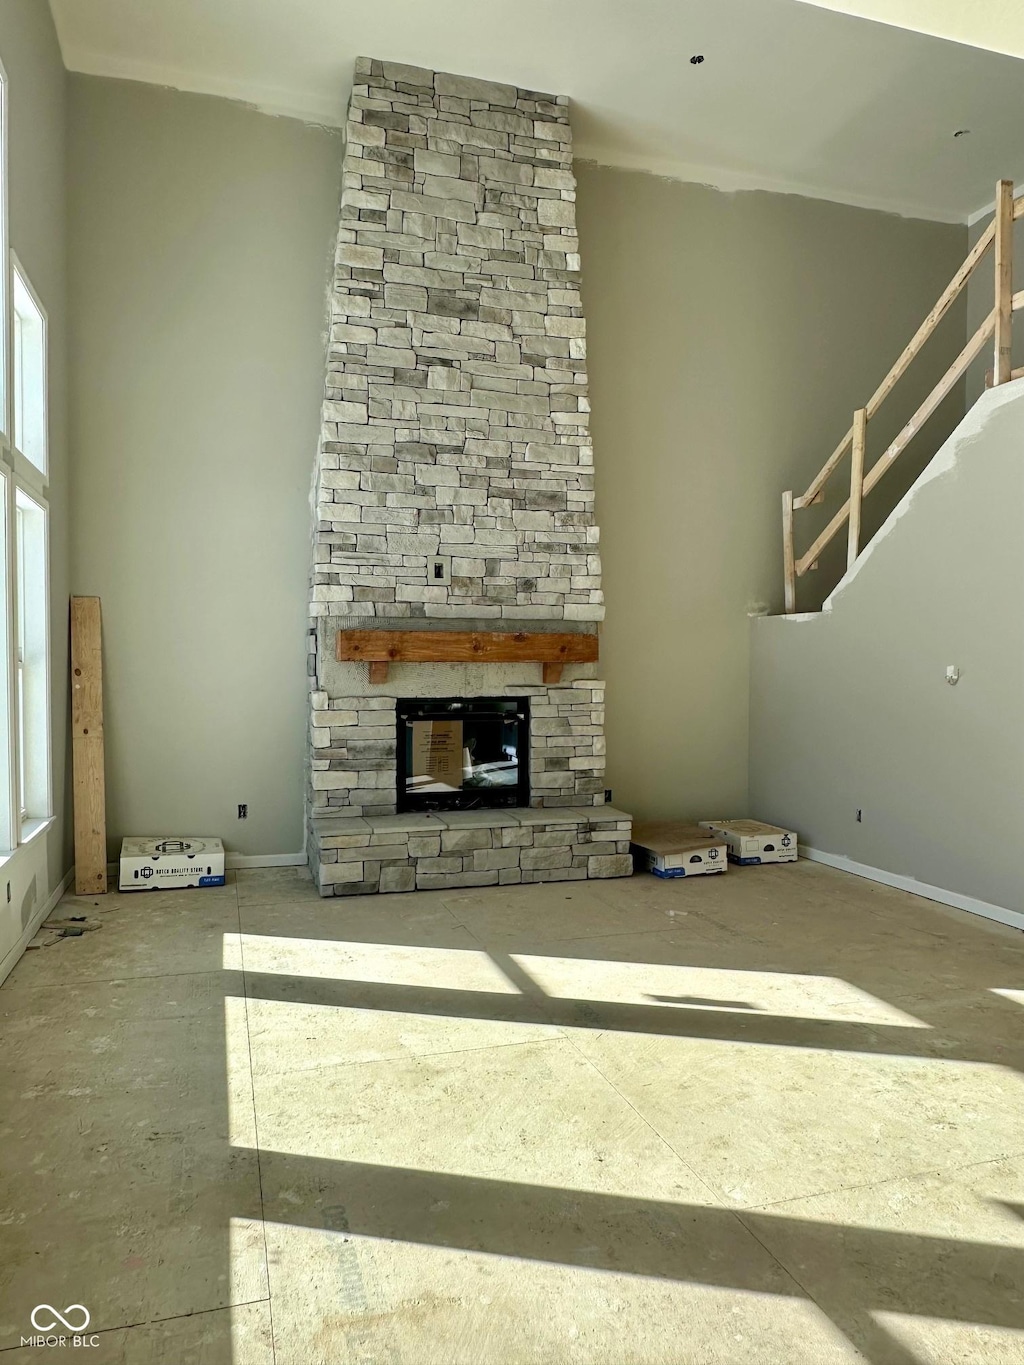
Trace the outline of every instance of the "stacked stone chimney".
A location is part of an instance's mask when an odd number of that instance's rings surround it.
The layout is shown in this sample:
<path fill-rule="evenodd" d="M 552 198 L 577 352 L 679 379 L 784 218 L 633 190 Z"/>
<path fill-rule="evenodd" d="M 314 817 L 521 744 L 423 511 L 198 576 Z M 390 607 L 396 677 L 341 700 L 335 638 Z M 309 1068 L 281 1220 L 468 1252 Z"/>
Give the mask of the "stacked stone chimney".
<path fill-rule="evenodd" d="M 357 62 L 347 130 L 322 433 L 315 479 L 310 813 L 312 833 L 323 816 L 384 817 L 395 812 L 394 704 L 396 696 L 511 695 L 533 697 L 532 806 L 600 805 L 604 785 L 603 688 L 590 665 L 571 666 L 557 688 L 539 683 L 539 666 L 397 665 L 384 688 L 368 684 L 365 665 L 337 663 L 333 644 L 338 628 L 595 631 L 603 611 L 598 550 L 571 139 L 566 97 L 361 57 Z"/>

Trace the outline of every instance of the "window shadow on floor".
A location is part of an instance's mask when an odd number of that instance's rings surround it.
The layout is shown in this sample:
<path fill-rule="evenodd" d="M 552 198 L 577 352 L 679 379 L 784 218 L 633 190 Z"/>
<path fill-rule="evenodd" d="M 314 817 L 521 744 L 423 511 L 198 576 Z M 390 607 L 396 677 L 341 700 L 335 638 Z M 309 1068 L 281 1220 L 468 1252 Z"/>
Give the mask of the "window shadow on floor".
<path fill-rule="evenodd" d="M 811 1299 L 874 1365 L 916 1360 L 874 1320 L 878 1311 L 1024 1331 L 1024 1249 L 794 1218 L 779 1213 L 696 1206 L 416 1170 L 319 1159 L 266 1150 L 261 1152 L 264 1216 L 273 1223 L 296 1223 L 345 1237 L 552 1263 L 586 1272 L 606 1271 L 751 1293 Z M 799 1282 L 773 1261 L 776 1250 L 801 1271 Z"/>

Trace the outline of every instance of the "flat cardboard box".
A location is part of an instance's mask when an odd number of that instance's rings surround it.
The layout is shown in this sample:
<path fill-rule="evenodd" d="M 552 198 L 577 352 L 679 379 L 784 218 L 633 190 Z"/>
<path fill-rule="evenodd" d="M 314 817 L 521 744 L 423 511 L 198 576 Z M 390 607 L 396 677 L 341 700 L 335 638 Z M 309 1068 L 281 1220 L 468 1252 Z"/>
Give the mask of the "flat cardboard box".
<path fill-rule="evenodd" d="M 727 850 L 724 841 L 697 826 L 675 821 L 651 821 L 634 823 L 631 837 L 634 855 L 640 865 L 660 877 L 669 878 L 690 877 L 727 871 Z"/>
<path fill-rule="evenodd" d="M 123 840 L 119 868 L 119 891 L 144 891 L 225 885 L 225 855 L 222 841 L 216 838 L 188 836 L 175 838 L 130 837 Z"/>
<path fill-rule="evenodd" d="M 741 865 L 794 862 L 798 859 L 798 837 L 795 832 L 754 820 L 744 819 L 722 819 L 699 822 L 701 828 L 709 831 L 723 840 L 727 844 L 729 860 Z"/>

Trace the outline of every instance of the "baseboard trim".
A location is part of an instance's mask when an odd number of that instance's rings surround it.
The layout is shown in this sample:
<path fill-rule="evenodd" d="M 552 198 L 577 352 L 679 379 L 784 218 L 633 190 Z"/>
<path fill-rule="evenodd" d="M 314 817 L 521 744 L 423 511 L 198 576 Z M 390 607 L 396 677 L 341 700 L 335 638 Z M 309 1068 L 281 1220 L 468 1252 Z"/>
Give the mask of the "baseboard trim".
<path fill-rule="evenodd" d="M 56 907 L 62 897 L 73 882 L 75 870 L 73 865 L 57 885 L 44 904 L 35 911 L 17 943 L 12 947 L 0 963 L 0 986 L 5 981 L 22 956 L 28 944 L 35 936 L 40 926 Z"/>
<path fill-rule="evenodd" d="M 915 879 L 856 862 L 844 856 L 831 854 L 802 844 L 799 853 L 807 859 L 955 908 L 1024 931 L 1024 914 L 921 882 Z"/>
<path fill-rule="evenodd" d="M 307 856 L 305 852 L 300 851 L 296 853 L 279 854 L 245 855 L 234 853 L 227 853 L 224 858 L 227 869 L 250 869 L 276 867 L 293 867 L 307 865 Z"/>

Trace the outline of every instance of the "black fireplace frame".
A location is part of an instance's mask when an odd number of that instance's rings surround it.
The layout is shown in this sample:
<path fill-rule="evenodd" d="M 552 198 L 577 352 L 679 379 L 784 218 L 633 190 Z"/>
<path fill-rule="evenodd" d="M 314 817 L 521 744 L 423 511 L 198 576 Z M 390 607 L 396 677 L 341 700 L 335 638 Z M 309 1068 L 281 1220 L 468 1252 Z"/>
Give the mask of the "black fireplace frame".
<path fill-rule="evenodd" d="M 493 809 L 530 806 L 530 714 L 528 697 L 481 697 L 403 698 L 396 701 L 396 783 L 397 809 L 398 813 Z M 473 788 L 450 792 L 409 793 L 406 789 L 408 774 L 407 747 L 407 722 L 413 720 L 506 719 L 517 719 L 517 748 L 518 782 L 507 787 Z"/>

